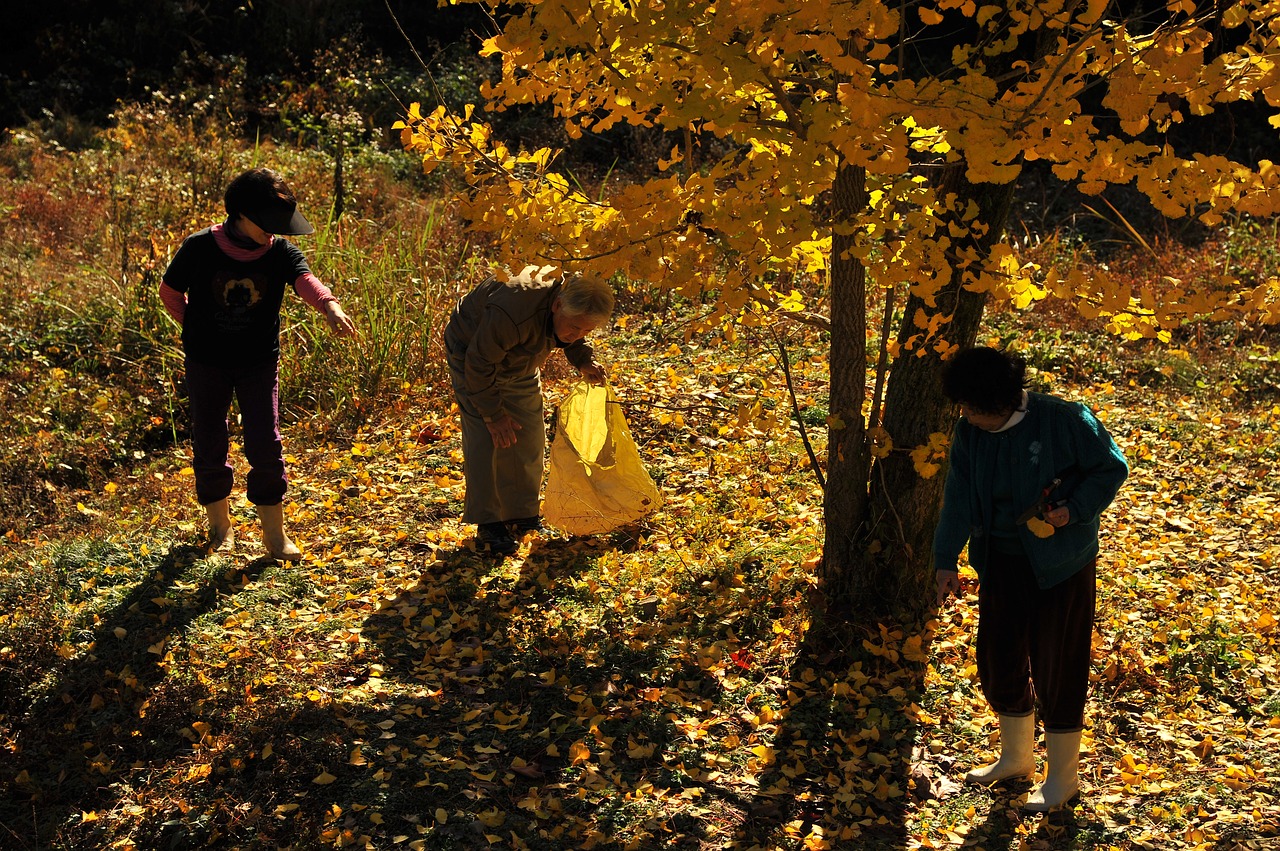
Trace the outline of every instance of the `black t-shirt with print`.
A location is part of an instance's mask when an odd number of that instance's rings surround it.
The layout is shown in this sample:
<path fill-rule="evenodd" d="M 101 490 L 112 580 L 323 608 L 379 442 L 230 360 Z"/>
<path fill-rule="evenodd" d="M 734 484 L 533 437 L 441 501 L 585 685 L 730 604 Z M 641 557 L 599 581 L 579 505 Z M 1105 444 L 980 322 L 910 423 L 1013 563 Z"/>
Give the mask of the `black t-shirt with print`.
<path fill-rule="evenodd" d="M 194 361 L 211 365 L 237 367 L 254 366 L 279 357 L 280 310 L 285 289 L 310 270 L 303 253 L 287 240 L 277 238 L 262 257 L 251 261 L 237 261 L 220 250 L 210 228 L 187 237 L 170 263 L 162 279 L 173 289 L 186 293 L 188 301 L 183 323 L 182 338 L 186 356 Z"/>

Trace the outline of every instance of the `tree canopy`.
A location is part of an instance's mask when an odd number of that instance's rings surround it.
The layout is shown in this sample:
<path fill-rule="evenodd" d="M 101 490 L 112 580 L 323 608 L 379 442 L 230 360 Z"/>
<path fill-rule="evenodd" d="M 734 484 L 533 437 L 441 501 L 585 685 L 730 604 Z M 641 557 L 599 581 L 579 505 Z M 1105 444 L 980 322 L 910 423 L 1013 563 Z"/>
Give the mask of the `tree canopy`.
<path fill-rule="evenodd" d="M 582 264 L 683 290 L 720 288 L 726 310 L 756 298 L 785 309 L 801 307 L 789 284 L 796 275 L 824 273 L 829 261 L 831 227 L 829 193 L 842 164 L 866 169 L 870 181 L 867 207 L 838 228 L 856 234 L 854 256 L 869 267 L 877 286 L 907 285 L 926 300 L 955 273 L 965 276 L 965 285 L 1021 304 L 1048 295 L 1077 299 L 1085 310 L 1112 315 L 1118 328 L 1150 335 L 1191 316 L 1246 310 L 1277 319 L 1274 283 L 1239 291 L 1227 280 L 1184 285 L 1170 299 L 1120 291 L 1107 280 L 1035 276 L 1003 246 L 982 259 L 955 252 L 957 221 L 983 230 L 966 204 L 941 231 L 939 211 L 962 201 L 932 192 L 931 171 L 962 161 L 970 183 L 1008 184 L 1029 161 L 1046 160 L 1057 176 L 1094 195 L 1112 184 L 1133 185 L 1167 217 L 1194 215 L 1211 224 L 1230 213 L 1273 214 L 1280 204 L 1280 170 L 1269 160 L 1243 164 L 1214 153 L 1180 150 L 1163 139 L 1174 127 L 1236 102 L 1258 100 L 1280 108 L 1280 77 L 1275 58 L 1280 17 L 1276 3 L 1196 4 L 1180 0 L 1166 5 L 1065 2 L 987 4 L 955 0 L 892 7 L 879 2 L 839 2 L 596 3 L 553 0 L 529 3 L 483 49 L 503 59 L 503 76 L 485 90 L 490 111 L 531 103 L 551 103 L 572 138 L 624 125 L 662 128 L 672 141 L 649 181 L 589 196 L 551 149 L 520 151 L 495 138 L 477 113 L 410 112 L 403 138 L 429 169 L 447 161 L 467 174 L 474 225 L 499 234 L 512 257 L 554 264 Z"/>

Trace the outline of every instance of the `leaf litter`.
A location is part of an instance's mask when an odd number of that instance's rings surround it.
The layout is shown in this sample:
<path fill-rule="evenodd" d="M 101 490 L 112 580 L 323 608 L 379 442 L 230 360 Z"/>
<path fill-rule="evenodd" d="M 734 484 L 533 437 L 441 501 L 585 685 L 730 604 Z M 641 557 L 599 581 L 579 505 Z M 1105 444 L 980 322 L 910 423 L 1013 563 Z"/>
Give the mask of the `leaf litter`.
<path fill-rule="evenodd" d="M 964 598 L 917 628 L 854 623 L 839 653 L 806 644 L 821 531 L 821 492 L 787 419 L 775 366 L 727 346 L 678 346 L 655 332 L 647 350 L 635 334 L 614 355 L 614 383 L 668 503 L 649 523 L 592 540 L 535 534 L 515 557 L 496 561 L 476 553 L 460 517 L 460 446 L 450 411 L 434 397 L 342 440 L 288 439 L 294 478 L 287 520 L 306 552 L 296 568 L 255 558 L 250 506 L 235 507 L 243 544 L 235 558 L 203 555 L 184 457 L 155 459 L 145 500 L 130 501 L 128 484 L 68 497 L 87 509 L 33 540 L 8 540 L 5 569 L 60 583 L 55 592 L 11 594 L 0 617 L 5 828 L 27 838 L 35 811 L 42 841 L 69 847 L 153 848 L 183 845 L 453 848 L 1231 848 L 1275 837 L 1280 819 L 1274 783 L 1280 734 L 1277 454 L 1280 404 L 1215 393 L 1153 392 L 1121 374 L 1112 385 L 1055 388 L 1094 406 L 1133 462 L 1133 475 L 1105 519 L 1094 671 L 1082 766 L 1085 794 L 1075 810 L 1032 820 L 1016 814 L 1024 788 L 973 789 L 957 780 L 995 748 L 994 721 L 978 691 L 972 646 L 976 601 L 971 580 Z M 821 405 L 816 383 L 801 384 L 804 405 Z"/>

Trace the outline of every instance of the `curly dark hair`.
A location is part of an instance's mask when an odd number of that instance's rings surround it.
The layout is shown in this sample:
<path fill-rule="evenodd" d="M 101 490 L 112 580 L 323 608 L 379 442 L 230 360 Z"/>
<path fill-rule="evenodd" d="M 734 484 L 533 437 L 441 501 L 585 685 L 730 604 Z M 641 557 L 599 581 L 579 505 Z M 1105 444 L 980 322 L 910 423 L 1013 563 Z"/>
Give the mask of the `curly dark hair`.
<path fill-rule="evenodd" d="M 228 185 L 224 197 L 224 205 L 229 216 L 234 217 L 240 214 L 249 214 L 268 204 L 277 203 L 296 205 L 296 198 L 280 174 L 268 168 L 260 167 L 251 169 L 240 174 Z"/>
<path fill-rule="evenodd" d="M 239 175 L 228 185 L 224 198 L 229 221 L 233 223 L 242 215 L 255 225 L 270 234 L 304 235 L 316 232 L 314 228 L 299 211 L 296 197 L 280 175 L 269 168 L 253 168 Z"/>
<path fill-rule="evenodd" d="M 1025 385 L 1026 366 L 1022 358 L 1014 354 L 986 347 L 963 349 L 944 366 L 942 377 L 943 394 L 952 402 L 965 405 L 979 413 L 990 414 L 1002 414 L 1019 407 Z"/>

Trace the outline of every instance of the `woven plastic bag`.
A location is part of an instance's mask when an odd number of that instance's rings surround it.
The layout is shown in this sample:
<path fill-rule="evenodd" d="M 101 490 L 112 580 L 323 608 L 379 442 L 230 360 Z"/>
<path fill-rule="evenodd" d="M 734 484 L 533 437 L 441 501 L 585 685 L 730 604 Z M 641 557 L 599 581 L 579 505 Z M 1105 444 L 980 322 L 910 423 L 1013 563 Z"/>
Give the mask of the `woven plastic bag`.
<path fill-rule="evenodd" d="M 559 408 L 556 433 L 550 453 L 550 467 L 543 503 L 543 517 L 550 524 L 571 535 L 599 534 L 640 519 L 658 508 L 662 501 L 660 492 L 644 467 L 621 408 L 610 388 L 582 382 L 574 388 Z"/>

